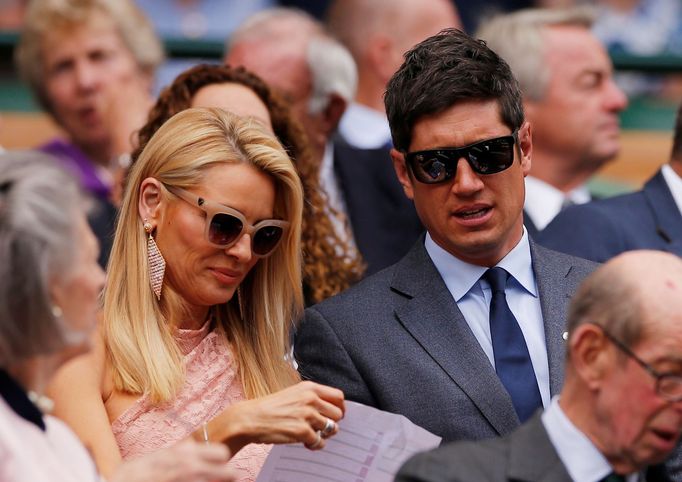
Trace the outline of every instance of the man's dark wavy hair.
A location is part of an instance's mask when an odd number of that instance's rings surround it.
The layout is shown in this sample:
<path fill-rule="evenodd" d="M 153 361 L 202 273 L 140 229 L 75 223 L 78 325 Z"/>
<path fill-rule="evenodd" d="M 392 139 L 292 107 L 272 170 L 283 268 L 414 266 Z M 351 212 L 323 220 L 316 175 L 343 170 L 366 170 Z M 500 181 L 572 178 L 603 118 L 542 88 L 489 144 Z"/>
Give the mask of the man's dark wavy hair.
<path fill-rule="evenodd" d="M 524 120 L 524 115 L 520 88 L 507 63 L 487 46 L 484 41 L 475 39 L 457 29 L 446 29 L 420 43 L 406 53 L 404 63 L 389 81 L 384 99 L 394 147 L 401 152 L 408 152 L 411 141 L 412 128 L 420 118 L 441 113 L 459 102 L 497 100 L 503 122 L 513 130 L 519 128 Z"/>

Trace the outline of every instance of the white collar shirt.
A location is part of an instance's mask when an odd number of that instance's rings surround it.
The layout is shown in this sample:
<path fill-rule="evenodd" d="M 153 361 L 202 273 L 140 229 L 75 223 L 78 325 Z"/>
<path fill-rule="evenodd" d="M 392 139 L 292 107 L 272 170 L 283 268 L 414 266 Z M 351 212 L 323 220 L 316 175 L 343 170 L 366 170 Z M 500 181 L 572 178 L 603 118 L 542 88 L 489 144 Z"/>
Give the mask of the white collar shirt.
<path fill-rule="evenodd" d="M 524 209 L 537 229 L 541 231 L 547 226 L 562 209 L 566 202 L 573 204 L 583 204 L 591 201 L 591 196 L 586 186 L 583 185 L 567 193 L 566 193 L 543 181 L 528 175 L 525 179 L 526 198 L 525 198 Z"/>
<path fill-rule="evenodd" d="M 320 167 L 319 177 L 320 187 L 327 195 L 329 206 L 337 212 L 334 213 L 328 209 L 327 212 L 335 231 L 340 238 L 348 242 L 351 247 L 355 249 L 355 243 L 352 233 L 352 229 L 349 222 L 345 200 L 343 193 L 338 182 L 334 168 L 333 144 L 329 141 L 325 147 L 322 161 Z"/>
<path fill-rule="evenodd" d="M 357 103 L 351 103 L 341 119 L 339 126 L 339 131 L 342 137 L 351 145 L 360 149 L 372 149 L 385 147 L 391 144 L 391 136 L 390 129 L 386 114 Z"/>
<path fill-rule="evenodd" d="M 665 164 L 661 169 L 664 179 L 667 185 L 670 190 L 678 210 L 682 213 L 682 180 L 672 168 L 669 164 Z"/>
<path fill-rule="evenodd" d="M 511 276 L 506 289 L 507 302 L 521 329 L 527 346 L 543 403 L 545 407 L 550 403 L 550 393 L 548 360 L 543 320 L 535 275 L 533 271 L 529 240 L 525 229 L 521 240 L 496 266 L 504 268 Z M 457 258 L 438 245 L 427 232 L 425 243 L 425 248 L 462 314 L 465 320 L 493 367 L 495 363 L 489 320 L 490 302 L 492 297 L 490 285 L 481 278 L 488 268 L 467 263 Z"/>
<path fill-rule="evenodd" d="M 565 414 L 559 404 L 559 396 L 552 398 L 550 405 L 542 415 L 541 419 L 550 440 L 559 457 L 570 476 L 575 482 L 598 482 L 612 472 L 612 468 L 606 459 L 586 435 L 577 428 Z M 626 482 L 636 482 L 638 478 L 638 473 L 626 476 Z"/>

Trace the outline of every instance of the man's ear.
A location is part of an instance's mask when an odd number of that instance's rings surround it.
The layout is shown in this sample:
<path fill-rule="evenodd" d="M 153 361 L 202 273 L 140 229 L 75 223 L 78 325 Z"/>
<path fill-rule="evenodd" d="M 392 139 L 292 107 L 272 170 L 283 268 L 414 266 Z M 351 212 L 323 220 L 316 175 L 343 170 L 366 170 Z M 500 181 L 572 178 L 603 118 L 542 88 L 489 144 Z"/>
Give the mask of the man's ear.
<path fill-rule="evenodd" d="M 320 116 L 322 124 L 321 128 L 323 129 L 327 139 L 336 131 L 340 121 L 348 105 L 347 101 L 337 93 L 333 93 L 329 95 L 329 99 L 327 105 L 323 111 L 322 111 Z"/>
<path fill-rule="evenodd" d="M 529 173 L 531 168 L 532 150 L 532 133 L 531 124 L 526 120 L 519 129 L 518 134 L 518 144 L 520 152 L 520 162 L 524 177 L 526 177 Z"/>
<path fill-rule="evenodd" d="M 162 193 L 162 187 L 160 181 L 154 178 L 150 177 L 143 180 L 141 184 L 138 202 L 138 210 L 140 217 L 143 221 L 148 220 L 155 228 L 160 220 L 161 208 L 164 201 Z"/>
<path fill-rule="evenodd" d="M 394 148 L 391 148 L 390 153 L 393 162 L 393 166 L 399 181 L 403 188 L 405 195 L 412 200 L 414 199 L 414 194 L 411 175 L 405 161 L 403 154 Z"/>
<path fill-rule="evenodd" d="M 614 355 L 611 344 L 601 328 L 593 324 L 586 323 L 577 327 L 569 339 L 570 363 L 577 375 L 581 378 L 583 383 L 592 390 L 598 390 L 601 386 L 604 379 L 615 365 Z"/>

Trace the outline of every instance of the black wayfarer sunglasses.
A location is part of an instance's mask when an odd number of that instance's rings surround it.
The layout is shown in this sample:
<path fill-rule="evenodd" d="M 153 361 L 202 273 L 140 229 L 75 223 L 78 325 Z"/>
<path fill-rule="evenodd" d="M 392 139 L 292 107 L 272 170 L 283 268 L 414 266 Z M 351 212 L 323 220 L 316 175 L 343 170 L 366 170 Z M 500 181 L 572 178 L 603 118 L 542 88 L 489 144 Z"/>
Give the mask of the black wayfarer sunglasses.
<path fill-rule="evenodd" d="M 430 184 L 442 183 L 451 179 L 455 176 L 460 157 L 466 159 L 474 172 L 484 175 L 498 173 L 510 167 L 514 160 L 514 147 L 518 139 L 518 128 L 510 135 L 484 140 L 465 146 L 457 148 L 448 148 L 425 150 L 408 153 L 405 156 L 407 164 L 418 181 Z"/>

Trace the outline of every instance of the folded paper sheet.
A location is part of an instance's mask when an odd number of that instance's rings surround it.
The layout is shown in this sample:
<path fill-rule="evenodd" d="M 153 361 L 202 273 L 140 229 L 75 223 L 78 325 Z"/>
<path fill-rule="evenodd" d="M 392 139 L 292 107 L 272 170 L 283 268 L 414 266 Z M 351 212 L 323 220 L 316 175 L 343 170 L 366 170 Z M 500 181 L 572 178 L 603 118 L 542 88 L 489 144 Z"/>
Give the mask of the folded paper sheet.
<path fill-rule="evenodd" d="M 346 415 L 339 425 L 340 429 L 336 435 L 328 440 L 324 449 L 317 451 L 308 450 L 301 444 L 279 445 L 273 447 L 256 482 L 391 482 L 401 465 L 414 453 L 436 447 L 440 442 L 440 438 L 411 422 L 403 416 L 390 413 L 352 402 L 346 402 Z"/>

